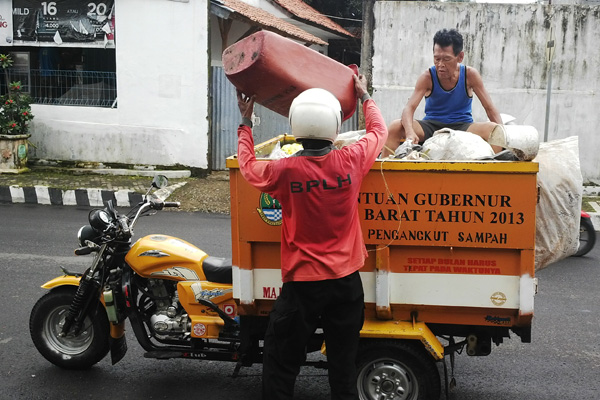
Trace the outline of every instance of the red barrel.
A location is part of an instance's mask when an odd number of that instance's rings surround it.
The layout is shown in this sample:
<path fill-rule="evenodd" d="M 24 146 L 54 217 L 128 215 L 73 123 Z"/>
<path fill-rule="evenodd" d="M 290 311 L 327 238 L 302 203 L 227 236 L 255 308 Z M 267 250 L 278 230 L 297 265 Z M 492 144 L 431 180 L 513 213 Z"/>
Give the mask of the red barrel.
<path fill-rule="evenodd" d="M 222 57 L 225 74 L 235 87 L 248 96 L 256 95 L 256 102 L 273 111 L 287 117 L 291 103 L 298 94 L 309 88 L 320 88 L 328 90 L 340 101 L 345 120 L 351 117 L 355 111 L 357 100 L 352 76 L 358 73 L 357 65 L 346 66 L 303 45 L 269 31 L 260 31 L 228 47 L 223 53 Z"/>

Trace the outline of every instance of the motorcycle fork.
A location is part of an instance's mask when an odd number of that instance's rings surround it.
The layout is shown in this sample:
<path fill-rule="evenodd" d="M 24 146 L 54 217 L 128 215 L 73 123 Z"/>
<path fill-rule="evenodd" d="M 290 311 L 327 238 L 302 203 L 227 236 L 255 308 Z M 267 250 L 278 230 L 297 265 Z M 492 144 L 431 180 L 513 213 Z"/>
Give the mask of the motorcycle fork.
<path fill-rule="evenodd" d="M 100 284 L 93 278 L 94 274 L 100 263 L 102 257 L 107 244 L 103 244 L 95 258 L 93 264 L 83 276 L 80 281 L 77 291 L 71 303 L 60 334 L 59 335 L 63 337 L 68 335 L 73 327 L 73 335 L 77 336 L 81 331 L 85 318 L 94 299 L 99 297 Z"/>

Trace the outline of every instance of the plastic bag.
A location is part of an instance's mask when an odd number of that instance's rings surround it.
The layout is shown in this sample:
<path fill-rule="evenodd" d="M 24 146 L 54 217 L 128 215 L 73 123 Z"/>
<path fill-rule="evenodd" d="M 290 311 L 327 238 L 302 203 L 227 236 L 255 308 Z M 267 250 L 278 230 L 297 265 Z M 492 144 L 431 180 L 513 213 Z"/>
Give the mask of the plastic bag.
<path fill-rule="evenodd" d="M 401 158 L 405 157 L 411 153 L 413 149 L 413 143 L 412 139 L 408 139 L 403 142 L 394 152 L 394 158 Z"/>
<path fill-rule="evenodd" d="M 280 142 L 277 142 L 275 146 L 271 152 L 268 158 L 274 160 L 275 160 L 287 157 L 287 155 L 281 148 Z"/>
<path fill-rule="evenodd" d="M 344 132 L 339 134 L 334 142 L 334 146 L 339 149 L 346 146 L 357 142 L 360 138 L 366 134 L 366 130 L 361 130 Z"/>
<path fill-rule="evenodd" d="M 275 146 L 271 152 L 268 158 L 274 160 L 290 157 L 290 156 L 303 149 L 302 145 L 299 143 L 292 143 L 281 146 L 280 142 L 277 142 Z"/>
<path fill-rule="evenodd" d="M 540 198 L 536 211 L 536 233 L 535 266 L 536 270 L 542 269 L 552 263 L 573 255 L 577 251 L 579 244 L 579 228 L 583 186 L 583 180 L 580 168 L 577 135 L 564 139 L 541 143 L 537 157 L 533 161 L 539 162 L 538 182 Z"/>
<path fill-rule="evenodd" d="M 289 156 L 293 155 L 299 151 L 303 150 L 303 147 L 301 143 L 290 143 L 281 147 L 281 150 L 288 156 Z"/>
<path fill-rule="evenodd" d="M 412 139 L 408 139 L 403 142 L 400 146 L 398 146 L 392 155 L 388 155 L 385 159 L 403 160 L 411 161 L 415 161 L 428 160 L 430 159 L 426 152 L 422 152 L 423 146 L 417 144 L 413 144 Z"/>
<path fill-rule="evenodd" d="M 469 160 L 489 158 L 494 156 L 494 152 L 490 145 L 478 135 L 468 132 L 453 130 L 448 128 L 444 128 L 433 133 L 433 136 L 423 143 L 423 152 L 427 153 L 432 160 Z"/>

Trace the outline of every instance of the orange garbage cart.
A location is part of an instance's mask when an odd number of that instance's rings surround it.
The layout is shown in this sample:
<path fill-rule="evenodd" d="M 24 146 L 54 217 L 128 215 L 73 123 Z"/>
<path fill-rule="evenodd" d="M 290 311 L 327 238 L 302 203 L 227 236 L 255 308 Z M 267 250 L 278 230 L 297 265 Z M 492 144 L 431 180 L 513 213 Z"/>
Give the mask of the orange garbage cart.
<path fill-rule="evenodd" d="M 368 399 L 387 393 L 391 396 L 399 390 L 413 390 L 414 399 L 439 397 L 440 374 L 434 364 L 464 347 L 470 356 L 490 355 L 492 343 L 499 344 L 513 332 L 529 343 L 537 282 L 534 271 L 535 214 L 538 197 L 537 180 L 538 164 L 533 162 L 479 161 L 423 161 L 377 160 L 363 182 L 358 201 L 363 233 L 369 256 L 360 272 L 364 287 L 366 308 L 364 325 L 361 334 L 358 386 L 361 398 Z M 248 185 L 241 175 L 237 158 L 233 156 L 226 159 L 230 172 L 231 212 L 234 277 L 234 294 L 240 316 L 261 318 L 268 314 L 282 286 L 280 268 L 281 211 L 278 201 Z M 281 145 L 295 142 L 293 136 L 283 135 L 256 146 L 257 159 L 270 163 L 268 156 L 277 143 Z"/>

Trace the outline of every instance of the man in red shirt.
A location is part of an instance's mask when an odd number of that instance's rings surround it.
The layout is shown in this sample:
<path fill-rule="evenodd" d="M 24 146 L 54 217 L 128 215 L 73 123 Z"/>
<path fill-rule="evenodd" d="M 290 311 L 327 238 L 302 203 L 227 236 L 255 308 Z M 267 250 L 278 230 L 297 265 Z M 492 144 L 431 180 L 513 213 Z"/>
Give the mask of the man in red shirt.
<path fill-rule="evenodd" d="M 241 173 L 250 184 L 278 200 L 282 208 L 281 266 L 283 285 L 282 290 L 271 312 L 264 343 L 263 364 L 263 399 L 292 399 L 296 377 L 305 359 L 307 342 L 318 326 L 323 328 L 327 352 L 330 385 L 333 399 L 358 399 L 355 366 L 360 331 L 364 317 L 364 296 L 359 271 L 367 255 L 357 210 L 361 183 L 380 152 L 387 138 L 387 129 L 378 107 L 368 95 L 366 77 L 354 76 L 356 95 L 362 100 L 367 133 L 355 143 L 338 150 L 334 148 L 333 143 L 339 132 L 343 116 L 339 102 L 332 94 L 322 89 L 310 89 L 300 94 L 291 105 L 289 115 L 292 133 L 304 149 L 292 157 L 266 162 L 256 160 L 250 120 L 255 99 L 246 97 L 238 91 L 238 103 L 243 119 L 238 131 L 238 157 Z"/>

